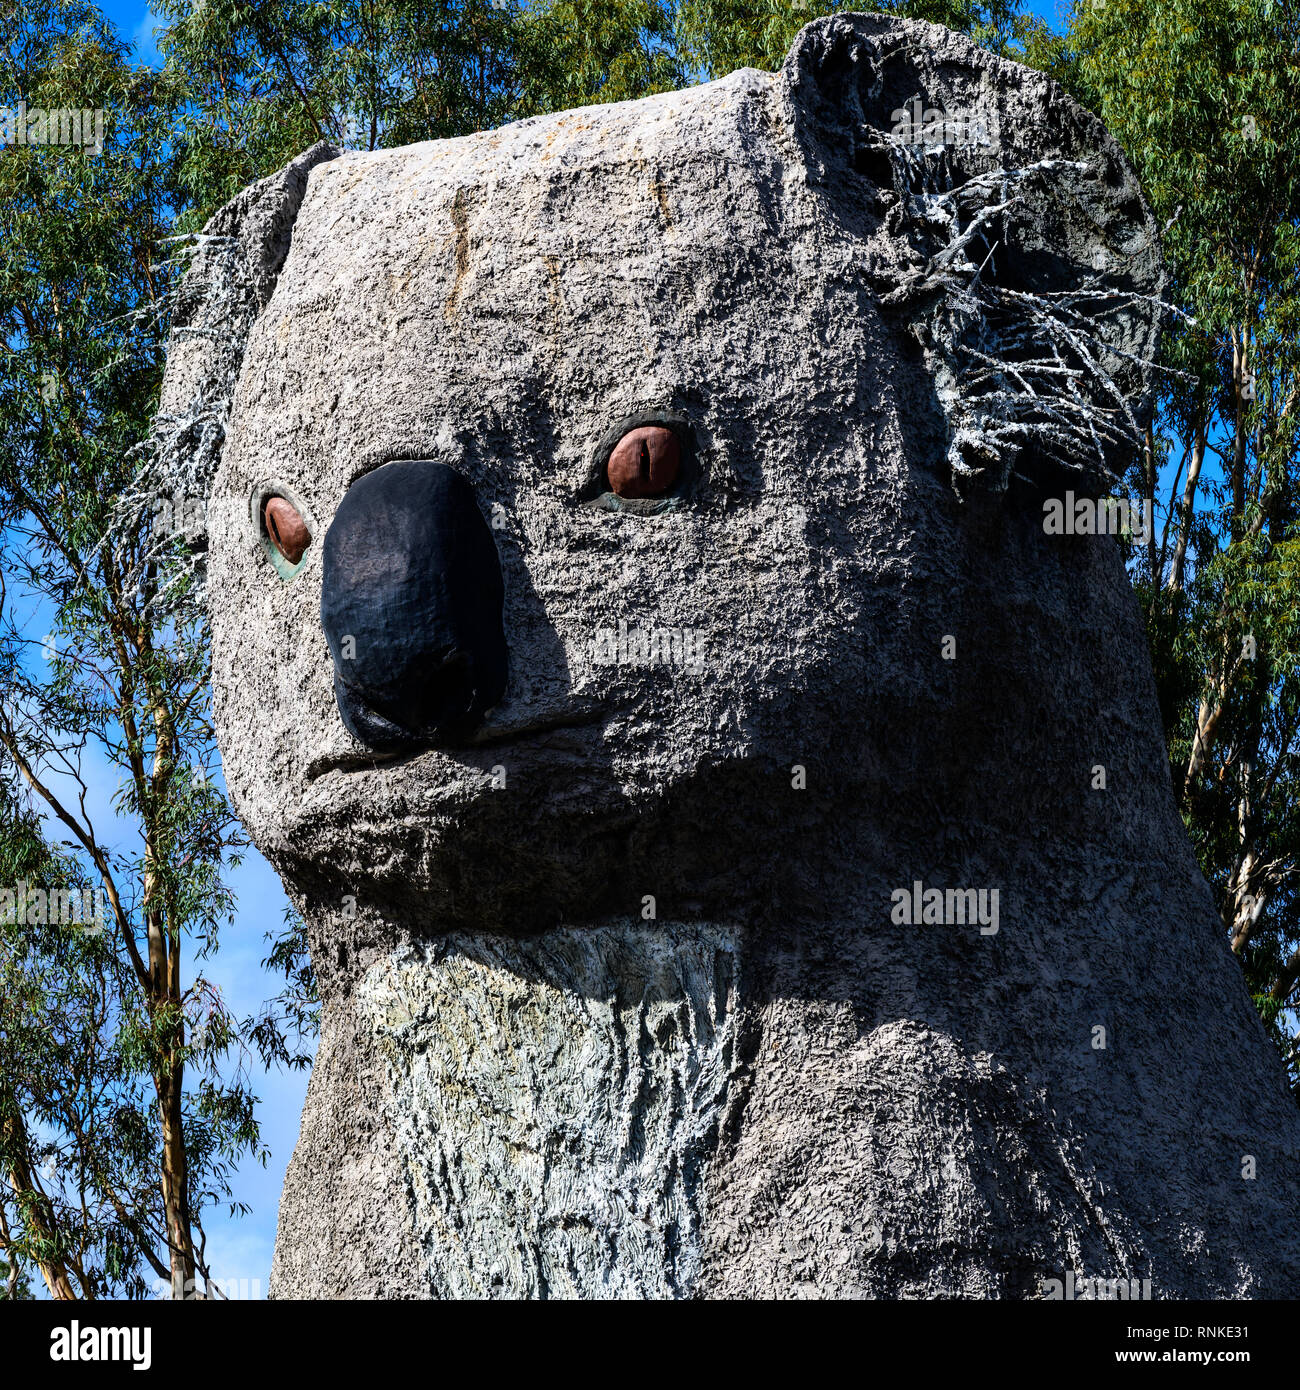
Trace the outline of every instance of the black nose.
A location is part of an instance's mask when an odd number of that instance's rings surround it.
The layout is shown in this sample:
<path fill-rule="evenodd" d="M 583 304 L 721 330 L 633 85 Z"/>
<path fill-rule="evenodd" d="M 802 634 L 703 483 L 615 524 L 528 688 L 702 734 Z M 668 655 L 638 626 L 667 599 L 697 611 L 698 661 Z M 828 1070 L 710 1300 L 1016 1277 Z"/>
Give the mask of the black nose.
<path fill-rule="evenodd" d="M 388 463 L 358 480 L 347 492 L 324 538 L 321 618 L 334 665 L 334 691 L 343 722 L 356 738 L 378 751 L 456 741 L 466 736 L 505 692 L 507 652 L 502 619 L 503 583 L 495 544 L 468 481 L 447 465 L 422 460 Z"/>

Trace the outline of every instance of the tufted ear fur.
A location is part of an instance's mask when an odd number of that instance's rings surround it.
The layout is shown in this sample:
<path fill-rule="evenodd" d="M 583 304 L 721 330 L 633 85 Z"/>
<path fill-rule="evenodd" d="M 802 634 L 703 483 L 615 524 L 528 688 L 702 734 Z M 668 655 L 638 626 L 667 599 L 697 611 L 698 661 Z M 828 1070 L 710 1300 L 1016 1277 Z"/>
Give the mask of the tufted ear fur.
<path fill-rule="evenodd" d="M 276 173 L 246 188 L 214 214 L 196 240 L 191 262 L 175 294 L 161 397 L 151 440 L 150 487 L 184 500 L 180 530 L 191 548 L 201 553 L 207 544 L 204 511 L 225 441 L 225 428 L 251 327 L 268 303 L 289 250 L 293 228 L 313 167 L 339 155 L 339 149 L 322 141 L 301 154 Z M 154 540 L 161 547 L 170 537 L 166 527 Z"/>
<path fill-rule="evenodd" d="M 1015 477 L 1107 492 L 1131 462 L 1150 412 L 1165 276 L 1155 221 L 1125 156 L 1103 126 L 1044 75 L 994 56 L 939 25 L 875 15 L 835 15 L 808 25 L 798 35 L 780 73 L 780 98 L 812 189 L 848 235 L 862 239 L 878 298 L 921 342 L 948 431 L 947 461 L 954 483 L 1005 489 Z"/>

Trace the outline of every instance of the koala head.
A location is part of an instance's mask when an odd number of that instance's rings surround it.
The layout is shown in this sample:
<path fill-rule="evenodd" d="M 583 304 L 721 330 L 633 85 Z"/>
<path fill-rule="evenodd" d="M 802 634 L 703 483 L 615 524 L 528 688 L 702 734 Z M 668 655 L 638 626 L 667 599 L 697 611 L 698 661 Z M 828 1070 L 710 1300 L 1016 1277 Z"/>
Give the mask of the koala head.
<path fill-rule="evenodd" d="M 218 214 L 222 245 L 235 246 L 243 330 L 230 367 L 229 418 L 212 477 L 208 549 L 218 735 L 233 801 L 257 843 L 309 906 L 357 900 L 443 926 L 517 928 L 639 907 L 645 894 L 668 894 L 681 911 L 717 911 L 752 898 L 781 855 L 837 842 L 832 802 L 775 797 L 836 750 L 837 777 L 865 788 L 888 749 L 925 750 L 895 717 L 923 682 L 906 640 L 910 591 L 960 540 L 1060 477 L 1094 492 L 1118 464 L 1144 409 L 1163 282 L 1155 229 L 1127 162 L 1101 126 L 1045 79 L 936 26 L 875 16 L 839 16 L 807 26 L 778 74 L 744 70 L 692 90 L 532 119 L 479 135 L 363 154 L 313 151 Z M 215 349 L 174 345 L 164 403 L 182 415 Z"/>

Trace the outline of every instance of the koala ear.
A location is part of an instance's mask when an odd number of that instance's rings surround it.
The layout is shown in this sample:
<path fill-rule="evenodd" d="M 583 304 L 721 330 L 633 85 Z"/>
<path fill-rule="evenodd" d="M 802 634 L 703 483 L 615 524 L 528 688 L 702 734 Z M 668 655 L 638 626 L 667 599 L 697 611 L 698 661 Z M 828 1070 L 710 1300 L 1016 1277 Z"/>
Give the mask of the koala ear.
<path fill-rule="evenodd" d="M 171 323 L 160 401 L 151 436 L 148 470 L 154 491 L 184 500 L 187 517 L 201 518 L 224 447 L 226 423 L 250 330 L 269 300 L 289 251 L 293 228 L 312 168 L 341 154 L 337 147 L 321 141 L 269 176 L 245 189 L 213 215 L 195 241 L 189 265 L 173 296 Z M 206 528 L 195 519 L 184 534 L 190 547 L 200 551 L 206 546 Z"/>
<path fill-rule="evenodd" d="M 804 160 L 811 184 L 850 184 L 854 173 L 889 182 L 888 160 L 878 154 L 879 142 L 870 134 L 875 124 L 873 115 L 882 105 L 881 33 L 895 29 L 896 23 L 881 16 L 833 15 L 807 24 L 796 36 L 779 76 L 780 101 Z"/>
<path fill-rule="evenodd" d="M 941 26 L 877 15 L 837 15 L 808 24 L 797 36 L 779 77 L 779 97 L 814 193 L 848 235 L 870 243 L 871 282 L 885 310 L 899 316 L 923 345 L 948 434 L 947 464 L 955 482 L 1005 489 L 1013 477 L 1109 490 L 1132 458 L 1150 411 L 1165 278 L 1157 227 L 1122 150 L 1102 125 L 1044 75 L 996 56 Z"/>

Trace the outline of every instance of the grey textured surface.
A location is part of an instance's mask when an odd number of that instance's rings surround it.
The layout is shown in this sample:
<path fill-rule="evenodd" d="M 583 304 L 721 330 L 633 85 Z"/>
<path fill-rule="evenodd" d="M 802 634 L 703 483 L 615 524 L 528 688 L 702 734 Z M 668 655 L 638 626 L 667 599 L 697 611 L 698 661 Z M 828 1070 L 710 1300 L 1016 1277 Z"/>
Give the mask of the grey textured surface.
<path fill-rule="evenodd" d="M 405 949 L 371 967 L 359 986 L 360 1008 L 387 1066 L 400 1151 L 428 1285 L 450 1297 L 681 1296 L 695 1288 L 702 1268 L 704 1178 L 734 1089 L 736 974 L 732 935 L 713 928 L 684 926 L 670 935 L 648 924 L 623 930 L 566 928 L 519 940 L 462 935 Z"/>
<path fill-rule="evenodd" d="M 249 332 L 209 517 L 218 732 L 235 806 L 305 912 L 324 1001 L 323 1039 L 283 1197 L 272 1290 L 276 1296 L 1037 1296 L 1049 1278 L 1150 1278 L 1155 1297 L 1295 1293 L 1300 1126 L 1174 809 L 1140 618 L 1112 540 L 1043 534 L 1044 493 L 1105 472 L 1116 445 L 1081 450 L 1069 421 L 1141 410 L 1163 282 L 1149 214 L 1113 141 L 1049 82 L 927 24 L 856 15 L 809 25 L 778 75 L 747 71 L 687 92 L 533 120 L 477 136 L 331 160 L 312 167 L 278 282 Z M 248 506 L 259 487 L 286 486 L 323 527 L 356 477 L 395 458 L 441 459 L 465 473 L 495 529 L 505 579 L 510 685 L 475 746 L 377 762 L 342 729 L 320 620 L 320 531 L 299 575 L 284 582 L 268 562 Z M 695 435 L 699 477 L 681 503 L 656 515 L 587 503 L 594 461 L 617 421 L 655 410 L 685 416 Z M 1092 295 L 1060 420 L 969 371 L 981 341 L 1005 356 L 1050 350 L 1034 313 Z M 993 99 L 996 134 L 969 148 L 880 155 L 893 106 L 915 93 L 937 107 Z M 978 179 L 1035 190 L 1003 218 L 997 271 L 976 285 L 938 201 Z M 915 883 L 999 890 L 999 929 L 894 924 L 890 894 Z M 619 626 L 691 634 L 700 663 L 598 660 Z"/>

